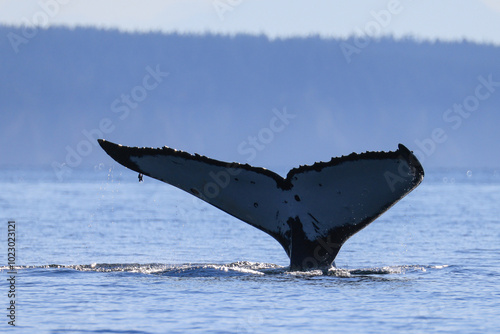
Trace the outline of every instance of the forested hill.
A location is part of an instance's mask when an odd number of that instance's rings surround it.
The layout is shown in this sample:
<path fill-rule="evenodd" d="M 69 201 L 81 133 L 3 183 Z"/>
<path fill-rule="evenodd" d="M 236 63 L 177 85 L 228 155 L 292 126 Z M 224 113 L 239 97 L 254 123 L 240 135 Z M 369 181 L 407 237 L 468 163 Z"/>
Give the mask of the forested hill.
<path fill-rule="evenodd" d="M 169 146 L 222 159 L 280 168 L 286 168 L 356 151 L 396 149 L 399 141 L 419 152 L 428 166 L 500 166 L 500 158 L 489 153 L 500 141 L 498 128 L 500 121 L 500 47 L 467 43 L 434 43 L 409 40 L 341 40 L 312 37 L 271 40 L 263 36 L 238 36 L 159 34 L 132 34 L 106 30 L 53 28 L 26 32 L 19 28 L 0 27 L 0 165 L 50 165 L 55 162 L 64 163 L 69 150 L 83 149 L 81 142 L 96 132 L 104 118 L 110 121 L 105 137 L 128 145 L 151 146 Z M 75 166 L 91 166 L 100 162 L 109 162 L 99 149 L 93 147 Z M 275 126 L 272 134 L 261 129 L 272 129 L 273 118 L 285 111 L 294 116 Z M 249 136 L 258 138 L 258 145 L 252 145 Z"/>

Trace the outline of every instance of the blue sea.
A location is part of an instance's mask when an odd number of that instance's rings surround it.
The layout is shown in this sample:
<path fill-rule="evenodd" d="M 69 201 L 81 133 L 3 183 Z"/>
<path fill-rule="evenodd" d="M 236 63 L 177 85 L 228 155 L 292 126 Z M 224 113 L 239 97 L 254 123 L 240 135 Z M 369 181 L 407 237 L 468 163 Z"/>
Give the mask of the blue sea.
<path fill-rule="evenodd" d="M 426 177 L 421 185 L 377 220 L 349 240 L 341 250 L 336 260 L 336 268 L 329 271 L 289 272 L 288 258 L 279 244 L 268 235 L 171 186 L 149 178 L 139 184 L 136 174 L 118 166 L 109 168 L 101 165 L 91 170 L 76 170 L 62 182 L 57 180 L 52 170 L 2 170 L 0 177 L 0 330 L 18 333 L 261 333 L 334 333 L 496 333 L 500 328 L 500 173 L 494 170 L 426 170 Z M 7 238 L 9 220 L 15 222 L 16 243 L 15 306 L 15 327 L 8 325 L 9 289 Z"/>

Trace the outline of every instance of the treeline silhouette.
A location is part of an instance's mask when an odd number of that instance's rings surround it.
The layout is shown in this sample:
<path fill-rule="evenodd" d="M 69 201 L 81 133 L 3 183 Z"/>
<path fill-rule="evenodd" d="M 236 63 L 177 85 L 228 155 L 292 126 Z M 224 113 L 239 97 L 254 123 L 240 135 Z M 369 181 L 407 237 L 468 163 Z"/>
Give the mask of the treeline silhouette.
<path fill-rule="evenodd" d="M 438 145 L 427 160 L 433 165 L 500 164 L 499 158 L 485 157 L 487 143 L 500 140 L 497 131 L 490 131 L 500 120 L 498 112 L 500 90 L 480 102 L 478 109 L 455 130 L 442 118 L 445 111 L 474 93 L 480 76 L 500 82 L 500 47 L 470 43 L 418 42 L 412 39 L 396 40 L 389 38 L 370 40 L 361 47 L 356 39 L 291 38 L 271 40 L 264 36 L 238 35 L 234 36 L 145 33 L 124 33 L 112 30 L 55 28 L 37 30 L 36 35 L 27 38 L 23 29 L 3 26 L 0 30 L 0 137 L 2 141 L 0 165 L 49 164 L 54 161 L 64 161 L 67 146 L 74 146 L 84 138 L 81 131 L 97 128 L 103 118 L 111 119 L 115 127 L 108 137 L 132 145 L 166 145 L 227 159 L 242 160 L 237 151 L 238 144 L 265 128 L 273 115 L 272 109 L 286 109 L 297 116 L 283 132 L 278 134 L 257 157 L 256 162 L 269 163 L 281 151 L 280 164 L 303 163 L 355 150 L 394 149 L 400 140 L 414 149 L 438 127 L 446 131 L 449 140 Z M 123 119 L 113 103 L 118 99 L 123 107 L 123 95 L 130 95 L 136 86 L 142 86 L 149 69 L 169 73 L 155 89 L 145 90 L 147 95 L 129 106 L 130 113 Z M 97 149 L 81 165 L 91 165 L 104 158 Z M 136 88 L 136 95 L 145 92 Z"/>

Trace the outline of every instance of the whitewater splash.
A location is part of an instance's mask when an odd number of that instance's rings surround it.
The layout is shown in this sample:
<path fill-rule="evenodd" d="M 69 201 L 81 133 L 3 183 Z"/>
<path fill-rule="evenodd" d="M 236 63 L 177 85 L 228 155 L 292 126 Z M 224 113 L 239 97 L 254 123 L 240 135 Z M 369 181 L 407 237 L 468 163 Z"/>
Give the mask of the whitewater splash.
<path fill-rule="evenodd" d="M 152 263 L 154 264 L 118 264 L 96 263 L 84 265 L 63 265 L 53 264 L 37 266 L 16 266 L 17 271 L 40 269 L 59 269 L 72 270 L 86 272 L 104 272 L 108 273 L 117 272 L 123 272 L 165 276 L 186 277 L 211 277 L 240 276 L 242 275 L 249 276 L 282 275 L 286 276 L 303 277 L 326 276 L 341 277 L 346 278 L 385 275 L 402 275 L 410 273 L 423 272 L 430 270 L 437 270 L 449 267 L 449 265 L 405 265 L 355 269 L 335 268 L 333 267 L 326 271 L 319 270 L 301 271 L 290 271 L 289 266 L 281 266 L 274 264 L 243 261 L 226 264 L 185 264 L 175 265 Z M 9 269 L 7 266 L 0 267 L 0 272 Z"/>

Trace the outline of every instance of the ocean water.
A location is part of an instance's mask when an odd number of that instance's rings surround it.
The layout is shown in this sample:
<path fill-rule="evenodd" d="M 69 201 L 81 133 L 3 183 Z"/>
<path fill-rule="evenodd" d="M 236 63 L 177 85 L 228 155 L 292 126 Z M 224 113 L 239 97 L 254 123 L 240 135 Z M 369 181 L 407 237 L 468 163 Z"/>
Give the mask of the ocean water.
<path fill-rule="evenodd" d="M 108 169 L 101 166 L 94 170 L 76 171 L 63 182 L 57 182 L 51 170 L 3 170 L 0 177 L 0 330 L 21 333 L 223 333 L 302 332 L 382 333 L 391 332 L 426 333 L 491 333 L 500 330 L 500 173 L 493 170 L 444 170 L 428 171 L 423 183 L 413 192 L 373 223 L 350 239 L 341 250 L 336 260 L 337 267 L 327 272 L 289 272 L 287 256 L 277 242 L 266 234 L 173 187 L 149 178 L 142 183 L 137 182 L 137 175 L 119 166 Z M 16 222 L 15 328 L 8 324 L 9 288 L 7 238 L 9 219 Z"/>

